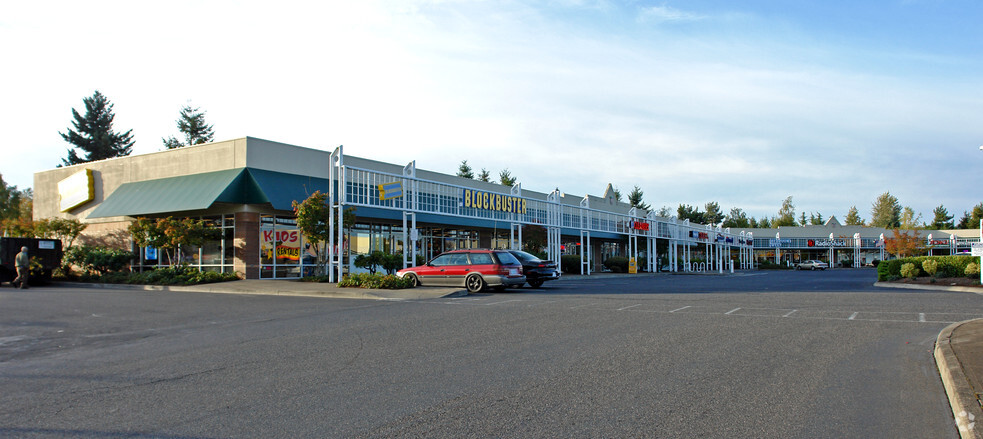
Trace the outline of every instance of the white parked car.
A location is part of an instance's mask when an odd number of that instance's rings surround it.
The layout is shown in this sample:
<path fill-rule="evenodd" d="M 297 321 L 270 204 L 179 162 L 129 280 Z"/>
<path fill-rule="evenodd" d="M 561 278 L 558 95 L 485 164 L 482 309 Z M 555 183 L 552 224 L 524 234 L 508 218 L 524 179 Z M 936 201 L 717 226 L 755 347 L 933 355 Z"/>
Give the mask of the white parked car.
<path fill-rule="evenodd" d="M 814 270 L 818 269 L 821 270 L 825 270 L 829 266 L 824 262 L 816 260 L 807 260 L 799 263 L 795 265 L 795 270 L 807 269 Z"/>

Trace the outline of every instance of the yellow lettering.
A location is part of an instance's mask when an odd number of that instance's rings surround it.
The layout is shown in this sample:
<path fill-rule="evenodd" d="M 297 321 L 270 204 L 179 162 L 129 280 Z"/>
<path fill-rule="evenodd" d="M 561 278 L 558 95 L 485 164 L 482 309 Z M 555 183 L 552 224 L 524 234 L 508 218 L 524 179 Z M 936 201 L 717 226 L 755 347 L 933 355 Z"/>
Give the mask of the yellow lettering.
<path fill-rule="evenodd" d="M 521 200 L 521 212 L 522 214 L 526 214 L 527 212 L 527 203 L 525 199 Z"/>
<path fill-rule="evenodd" d="M 465 189 L 463 193 L 463 199 L 464 207 L 470 207 L 471 205 L 470 192 L 472 191 Z"/>
<path fill-rule="evenodd" d="M 487 209 L 488 209 L 489 199 L 488 194 L 486 193 L 482 193 L 482 208 Z"/>
<path fill-rule="evenodd" d="M 494 210 L 501 210 L 501 202 L 502 196 L 500 195 L 496 195 L 495 199 L 496 198 Z"/>

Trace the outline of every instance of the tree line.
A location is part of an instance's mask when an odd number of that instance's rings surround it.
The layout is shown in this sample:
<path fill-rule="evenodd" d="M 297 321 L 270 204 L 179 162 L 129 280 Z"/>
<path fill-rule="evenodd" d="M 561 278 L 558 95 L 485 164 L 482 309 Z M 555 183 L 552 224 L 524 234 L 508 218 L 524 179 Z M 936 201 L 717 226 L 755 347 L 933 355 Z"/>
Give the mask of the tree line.
<path fill-rule="evenodd" d="M 59 132 L 62 138 L 71 145 L 66 156 L 58 167 L 67 166 L 129 155 L 135 142 L 133 138 L 132 130 L 121 132 L 116 131 L 113 126 L 115 115 L 112 102 L 97 89 L 92 96 L 83 98 L 84 114 L 72 108 L 72 125 L 64 132 Z M 187 104 L 181 110 L 176 123 L 182 139 L 172 136 L 162 139 L 163 146 L 168 149 L 211 142 L 214 136 L 213 126 L 205 122 L 205 111 Z"/>

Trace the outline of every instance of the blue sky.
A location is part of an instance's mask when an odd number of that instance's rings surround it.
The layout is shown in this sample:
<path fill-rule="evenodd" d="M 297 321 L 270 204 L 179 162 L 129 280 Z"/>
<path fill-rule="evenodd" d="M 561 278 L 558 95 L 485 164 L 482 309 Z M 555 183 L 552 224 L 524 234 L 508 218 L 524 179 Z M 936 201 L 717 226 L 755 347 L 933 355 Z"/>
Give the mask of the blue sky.
<path fill-rule="evenodd" d="M 758 218 L 775 215 L 785 197 L 792 196 L 797 212 L 842 216 L 855 204 L 866 220 L 875 197 L 888 190 L 930 222 L 933 208 L 941 203 L 957 216 L 982 201 L 983 133 L 983 3 L 972 1 L 658 1 L 408 1 L 250 2 L 22 2 L 0 6 L 0 40 L 8 48 L 1 82 L 4 180 L 21 188 L 32 185 L 32 173 L 59 165 L 69 146 L 58 134 L 71 124 L 71 111 L 97 88 L 115 103 L 117 130 L 133 129 L 136 154 L 162 150 L 161 138 L 177 134 L 174 120 L 187 102 L 204 109 L 218 140 L 250 136 L 328 150 L 344 143 L 347 154 L 402 164 L 415 159 L 419 168 L 454 173 L 461 160 L 496 174 L 507 167 L 528 190 L 600 195 L 608 182 L 627 192 L 636 184 L 645 191 L 645 201 L 655 207 L 718 202 L 726 211 L 735 206 Z"/>

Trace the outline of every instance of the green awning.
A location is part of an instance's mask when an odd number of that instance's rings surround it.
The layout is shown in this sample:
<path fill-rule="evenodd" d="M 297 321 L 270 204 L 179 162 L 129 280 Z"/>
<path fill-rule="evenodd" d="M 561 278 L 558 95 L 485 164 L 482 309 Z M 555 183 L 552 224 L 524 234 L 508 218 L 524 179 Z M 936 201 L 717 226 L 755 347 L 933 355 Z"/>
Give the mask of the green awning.
<path fill-rule="evenodd" d="M 276 210 L 293 210 L 292 201 L 303 201 L 316 191 L 327 193 L 330 184 L 328 179 L 249 168 L 248 171 L 262 192 Z"/>
<path fill-rule="evenodd" d="M 244 203 L 264 203 L 269 202 L 244 168 L 129 183 L 123 184 L 105 198 L 103 202 L 93 210 L 89 217 L 137 216 L 207 209 L 217 202 Z"/>
<path fill-rule="evenodd" d="M 326 192 L 329 186 L 327 179 L 248 168 L 228 170 L 128 183 L 123 184 L 105 198 L 103 202 L 93 210 L 88 217 L 92 218 L 122 216 L 139 216 L 174 213 L 207 209 L 217 202 L 237 204 L 261 204 L 270 203 L 276 210 L 292 210 L 292 201 L 303 201 L 316 190 Z"/>

